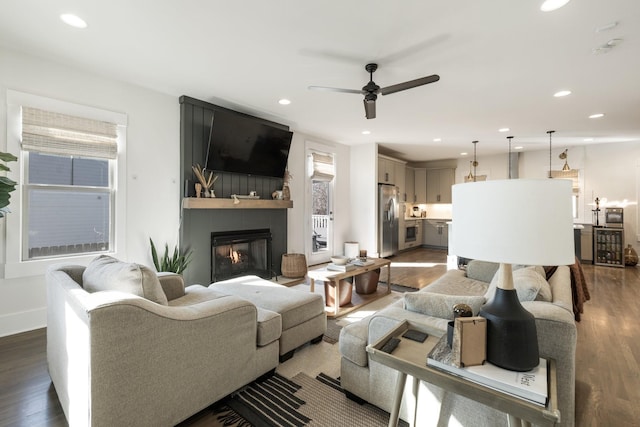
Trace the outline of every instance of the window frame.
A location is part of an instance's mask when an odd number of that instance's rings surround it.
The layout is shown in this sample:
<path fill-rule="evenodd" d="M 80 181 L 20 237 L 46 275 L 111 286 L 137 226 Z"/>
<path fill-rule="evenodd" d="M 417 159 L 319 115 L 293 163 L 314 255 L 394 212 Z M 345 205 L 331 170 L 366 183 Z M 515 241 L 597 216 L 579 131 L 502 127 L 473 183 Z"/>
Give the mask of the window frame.
<path fill-rule="evenodd" d="M 110 111 L 11 90 L 7 90 L 7 151 L 18 156 L 18 162 L 12 164 L 8 176 L 19 184 L 12 194 L 10 206 L 11 212 L 6 217 L 6 234 L 5 245 L 0 249 L 4 251 L 4 263 L 0 272 L 5 279 L 43 275 L 50 266 L 61 263 L 86 264 L 95 257 L 97 253 L 61 255 L 49 258 L 23 259 L 26 242 L 23 229 L 27 226 L 25 203 L 27 198 L 27 152 L 21 149 L 21 136 L 22 124 L 21 107 L 25 106 L 98 120 L 113 122 L 117 125 L 117 158 L 109 161 L 112 216 L 111 231 L 113 235 L 109 249 L 106 253 L 119 258 L 126 258 L 126 212 L 125 208 L 126 196 L 125 184 L 126 180 L 126 137 L 127 115 Z"/>

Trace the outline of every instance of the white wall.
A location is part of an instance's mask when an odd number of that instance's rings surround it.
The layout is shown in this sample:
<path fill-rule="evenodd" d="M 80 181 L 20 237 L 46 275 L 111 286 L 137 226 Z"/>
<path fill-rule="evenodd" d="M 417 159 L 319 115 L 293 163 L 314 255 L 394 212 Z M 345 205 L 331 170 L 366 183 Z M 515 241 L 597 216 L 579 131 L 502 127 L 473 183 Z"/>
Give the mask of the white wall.
<path fill-rule="evenodd" d="M 151 264 L 148 242 L 150 236 L 158 243 L 168 242 L 170 246 L 177 244 L 180 200 L 179 157 L 179 104 L 177 98 L 132 85 L 121 83 L 60 64 L 0 48 L 0 151 L 7 151 L 6 129 L 7 106 L 6 97 L 8 89 L 126 114 L 128 118 L 127 141 L 127 165 L 125 186 L 127 190 L 126 219 L 127 228 L 123 251 L 129 261 Z M 0 279 L 0 336 L 7 335 L 45 326 L 46 316 L 46 295 L 43 275 L 12 279 Z M 4 251 L 6 236 L 6 220 L 0 220 L 0 247 Z M 20 215 L 19 206 L 11 205 L 12 215 Z M 5 263 L 5 255 L 3 251 L 1 263 Z"/>
<path fill-rule="evenodd" d="M 366 249 L 369 255 L 374 255 L 378 253 L 377 234 L 377 207 L 378 203 L 377 168 L 377 144 L 371 143 L 351 147 L 351 168 L 352 172 L 350 185 L 351 205 L 350 231 L 346 241 L 358 241 L 360 249 Z"/>

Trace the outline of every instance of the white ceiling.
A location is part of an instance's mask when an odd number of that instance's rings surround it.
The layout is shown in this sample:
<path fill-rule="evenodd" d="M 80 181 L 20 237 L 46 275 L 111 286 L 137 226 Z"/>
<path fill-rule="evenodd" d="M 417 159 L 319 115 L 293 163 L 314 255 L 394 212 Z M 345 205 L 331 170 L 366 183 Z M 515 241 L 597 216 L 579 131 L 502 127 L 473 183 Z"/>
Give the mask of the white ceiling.
<path fill-rule="evenodd" d="M 629 0 L 574 0 L 559 11 L 540 12 L 541 0 L 444 1 L 422 0 L 331 0 L 327 1 L 281 0 L 264 1 L 176 0 L 15 0 L 4 1 L 0 22 L 1 45 L 177 96 L 186 95 L 290 125 L 292 130 L 348 145 L 378 142 L 388 151 L 410 161 L 458 158 L 462 151 L 473 152 L 471 140 L 478 140 L 478 155 L 506 152 L 508 135 L 514 135 L 513 145 L 523 145 L 525 150 L 548 149 L 547 130 L 556 130 L 552 141 L 558 149 L 577 145 L 640 140 L 640 2 Z M 377 98 L 377 119 L 365 120 L 362 95 L 307 90 L 312 85 L 359 89 L 369 81 L 364 67 L 369 61 L 380 64 L 373 81 L 383 87 L 432 74 L 440 74 L 440 82 Z M 78 30 L 63 24 L 57 16 L 71 11 L 87 21 L 88 29 Z M 609 52 L 596 55 L 591 50 L 617 37 L 624 41 Z M 553 98 L 553 94 L 564 88 L 574 92 L 566 98 Z M 597 32 L 596 28 L 618 21 L 614 29 Z M 278 105 L 279 98 L 291 99 L 291 106 Z M 588 119 L 590 114 L 604 112 L 604 118 Z M 502 126 L 512 129 L 507 133 L 497 132 Z"/>

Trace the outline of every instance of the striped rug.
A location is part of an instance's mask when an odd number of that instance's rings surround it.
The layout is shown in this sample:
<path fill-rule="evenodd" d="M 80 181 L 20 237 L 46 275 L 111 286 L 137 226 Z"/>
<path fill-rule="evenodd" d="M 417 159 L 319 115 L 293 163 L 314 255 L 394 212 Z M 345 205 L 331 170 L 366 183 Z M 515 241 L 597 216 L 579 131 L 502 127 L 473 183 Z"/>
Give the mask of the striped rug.
<path fill-rule="evenodd" d="M 313 379 L 302 372 L 290 379 L 277 374 L 261 383 L 253 383 L 225 402 L 230 409 L 220 410 L 216 417 L 218 426 L 249 427 L 281 427 L 299 426 L 320 427 L 365 427 L 388 426 L 389 413 L 368 404 L 361 405 L 347 398 L 341 388 L 339 379 L 322 374 Z M 409 426 L 401 420 L 399 426 Z"/>

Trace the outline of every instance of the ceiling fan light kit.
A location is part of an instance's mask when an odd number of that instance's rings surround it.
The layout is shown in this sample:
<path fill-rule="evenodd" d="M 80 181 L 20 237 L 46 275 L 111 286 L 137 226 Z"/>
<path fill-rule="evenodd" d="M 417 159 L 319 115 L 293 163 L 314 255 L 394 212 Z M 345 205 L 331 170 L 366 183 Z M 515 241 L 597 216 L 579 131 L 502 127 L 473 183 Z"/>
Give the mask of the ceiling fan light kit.
<path fill-rule="evenodd" d="M 376 105 L 377 95 L 387 95 L 424 85 L 436 82 L 441 78 L 436 74 L 401 83 L 382 88 L 373 81 L 373 73 L 378 69 L 378 64 L 374 63 L 370 63 L 365 66 L 365 70 L 370 74 L 370 80 L 361 90 L 347 89 L 318 86 L 309 86 L 308 88 L 312 90 L 321 90 L 346 93 L 351 93 L 364 95 L 364 102 L 365 115 L 367 119 L 372 119 L 376 117 Z"/>

